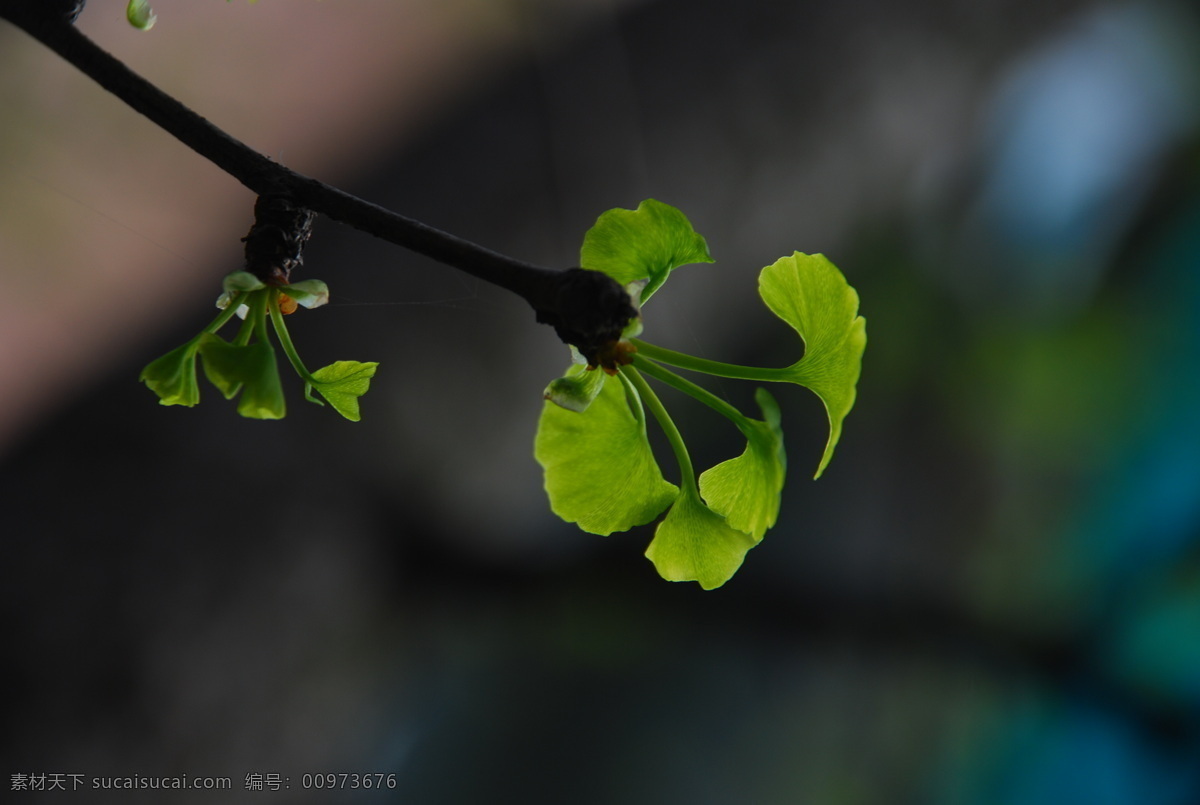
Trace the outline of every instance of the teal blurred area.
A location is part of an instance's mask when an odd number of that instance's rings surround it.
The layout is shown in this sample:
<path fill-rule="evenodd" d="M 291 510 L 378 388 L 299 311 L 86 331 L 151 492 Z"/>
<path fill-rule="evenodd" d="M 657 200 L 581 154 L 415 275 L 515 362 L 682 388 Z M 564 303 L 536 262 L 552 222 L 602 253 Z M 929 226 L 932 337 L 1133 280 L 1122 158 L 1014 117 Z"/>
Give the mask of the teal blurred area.
<path fill-rule="evenodd" d="M 736 363 L 786 365 L 797 347 L 754 295 L 756 271 L 792 250 L 827 253 L 859 291 L 869 339 L 857 401 L 828 472 L 811 482 L 826 434 L 821 405 L 802 390 L 780 391 L 791 469 L 779 522 L 724 589 L 663 583 L 642 556 L 650 530 L 602 538 L 583 534 L 549 514 L 530 450 L 543 386 L 567 364 L 566 350 L 503 294 L 324 220 L 308 249 L 305 271 L 329 281 L 335 302 L 291 325 L 302 349 L 382 363 L 358 426 L 299 402 L 282 423 L 243 422 L 211 398 L 194 410 L 160 409 L 134 381 L 141 364 L 189 335 L 206 311 L 173 332 L 150 333 L 84 396 L 22 438 L 0 465 L 5 521 L 0 578 L 12 702 L 4 771 L 232 775 L 234 802 L 817 803 L 821 805 L 1187 805 L 1200 801 L 1200 17 L 1183 2 L 743 2 L 649 0 L 612 9 L 552 38 L 554 12 L 511 11 L 530 43 L 396 149 L 380 152 L 345 184 L 371 200 L 538 264 L 571 266 L 582 234 L 600 211 L 654 197 L 684 209 L 718 262 L 678 271 L 646 312 L 647 341 Z M 710 465 L 742 449 L 736 435 L 682 398 L 664 395 L 699 463 Z M 358 771 L 395 775 L 395 789 L 303 791 L 303 774 Z M 289 792 L 245 791 L 249 772 L 288 775 Z M 753 386 L 721 381 L 712 390 L 751 411 Z"/>

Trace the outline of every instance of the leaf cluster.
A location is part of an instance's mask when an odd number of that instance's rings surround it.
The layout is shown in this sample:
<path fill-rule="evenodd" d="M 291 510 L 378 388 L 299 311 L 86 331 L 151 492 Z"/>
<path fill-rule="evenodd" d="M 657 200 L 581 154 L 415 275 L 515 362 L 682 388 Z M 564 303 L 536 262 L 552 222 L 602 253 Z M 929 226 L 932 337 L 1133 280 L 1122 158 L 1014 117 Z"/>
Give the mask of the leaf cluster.
<path fill-rule="evenodd" d="M 864 319 L 858 315 L 858 296 L 835 266 L 823 256 L 796 252 L 761 270 L 758 293 L 769 310 L 793 328 L 802 343 L 802 356 L 783 368 L 736 366 L 663 349 L 631 336 L 641 331 L 641 319 L 630 323 L 628 340 L 612 349 L 626 358 L 604 372 L 579 360 L 547 389 L 533 452 L 542 467 L 552 511 L 586 531 L 604 536 L 650 522 L 665 513 L 645 554 L 666 580 L 694 580 L 707 590 L 719 587 L 734 575 L 748 552 L 776 522 L 787 467 L 779 406 L 764 387 L 755 396 L 761 418 L 752 418 L 667 366 L 714 376 L 796 384 L 810 388 L 824 403 L 830 435 L 814 476 L 818 478 L 828 465 L 841 434 L 842 422 L 853 406 L 866 338 Z M 585 236 L 581 252 L 581 267 L 609 274 L 645 302 L 680 265 L 713 262 L 706 243 L 677 208 L 649 199 L 634 210 L 616 209 L 603 214 Z M 730 420 L 747 440 L 744 452 L 697 475 L 682 436 L 646 377 L 681 390 Z M 646 410 L 663 430 L 678 465 L 679 485 L 666 481 L 649 444 Z"/>
<path fill-rule="evenodd" d="M 208 381 L 227 399 L 238 397 L 237 411 L 243 416 L 258 419 L 280 419 L 286 415 L 286 404 L 271 336 L 272 331 L 296 373 L 305 381 L 305 399 L 320 405 L 327 403 L 351 422 L 360 420 L 359 397 L 366 393 L 378 364 L 374 362 L 339 361 L 309 373 L 297 353 L 283 317 L 300 306 L 311 308 L 325 304 L 330 296 L 326 284 L 316 279 L 283 286 L 268 286 L 248 272 L 235 272 L 224 279 L 224 292 L 217 301 L 222 312 L 194 338 L 145 366 L 139 378 L 158 395 L 161 405 L 195 406 L 200 398 L 197 370 L 198 358 Z M 237 314 L 243 317 L 243 323 L 231 342 L 216 333 Z"/>

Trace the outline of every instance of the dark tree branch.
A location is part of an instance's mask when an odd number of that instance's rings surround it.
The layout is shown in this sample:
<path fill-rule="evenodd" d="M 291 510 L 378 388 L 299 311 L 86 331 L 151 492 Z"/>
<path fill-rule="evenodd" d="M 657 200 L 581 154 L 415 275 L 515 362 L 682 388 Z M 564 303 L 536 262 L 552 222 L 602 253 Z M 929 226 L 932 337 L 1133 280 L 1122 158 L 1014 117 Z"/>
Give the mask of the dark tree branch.
<path fill-rule="evenodd" d="M 538 321 L 552 325 L 563 340 L 578 347 L 590 360 L 604 343 L 615 340 L 634 313 L 628 296 L 613 280 L 598 272 L 562 271 L 536 266 L 501 254 L 386 209 L 278 164 L 220 129 L 137 74 L 93 42 L 71 23 L 81 4 L 71 0 L 0 0 L 0 16 L 22 29 L 134 109 L 260 196 L 287 196 L 295 206 L 306 208 L 428 257 L 519 295 L 535 309 Z M 590 275 L 581 281 L 580 273 Z"/>

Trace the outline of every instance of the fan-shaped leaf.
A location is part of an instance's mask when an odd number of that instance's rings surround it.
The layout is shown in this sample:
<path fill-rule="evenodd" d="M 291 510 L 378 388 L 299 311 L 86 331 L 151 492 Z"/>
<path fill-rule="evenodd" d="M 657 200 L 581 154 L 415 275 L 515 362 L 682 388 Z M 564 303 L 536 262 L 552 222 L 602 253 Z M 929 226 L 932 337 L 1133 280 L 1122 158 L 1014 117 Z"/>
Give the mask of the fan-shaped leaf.
<path fill-rule="evenodd" d="M 636 210 L 614 209 L 603 213 L 585 235 L 580 256 L 580 265 L 584 268 L 601 271 L 624 285 L 640 280 L 648 280 L 640 296 L 643 304 L 666 279 L 671 271 L 681 265 L 713 261 L 705 241 L 694 229 L 684 214 L 674 207 L 649 198 L 640 203 Z"/>
<path fill-rule="evenodd" d="M 808 387 L 821 398 L 827 412 L 830 429 L 827 445 L 814 477 L 819 477 L 829 463 L 840 436 L 843 420 L 853 407 L 866 339 L 865 320 L 857 314 L 859 301 L 857 294 L 837 268 L 823 255 L 808 255 L 797 252 L 763 269 L 759 281 L 760 296 L 771 310 L 795 329 L 805 344 L 804 356 L 785 371 L 783 379 Z"/>
<path fill-rule="evenodd" d="M 664 479 L 651 451 L 642 415 L 635 416 L 622 383 L 618 378 L 603 376 L 604 382 L 598 395 L 582 413 L 568 410 L 548 401 L 544 404 L 534 445 L 535 459 L 544 467 L 545 485 L 552 511 L 566 521 L 576 523 L 584 531 L 604 535 L 647 523 L 659 515 L 677 496 L 678 488 Z M 569 375 L 585 371 L 582 367 L 574 367 Z"/>
<path fill-rule="evenodd" d="M 776 521 L 780 505 L 780 496 L 786 472 L 786 461 L 778 405 L 766 389 L 759 388 L 756 397 L 765 420 L 748 420 L 738 425 L 748 440 L 746 450 L 739 457 L 723 462 L 702 473 L 699 479 L 701 496 L 714 511 L 724 516 L 729 526 L 748 533 L 757 543 Z"/>

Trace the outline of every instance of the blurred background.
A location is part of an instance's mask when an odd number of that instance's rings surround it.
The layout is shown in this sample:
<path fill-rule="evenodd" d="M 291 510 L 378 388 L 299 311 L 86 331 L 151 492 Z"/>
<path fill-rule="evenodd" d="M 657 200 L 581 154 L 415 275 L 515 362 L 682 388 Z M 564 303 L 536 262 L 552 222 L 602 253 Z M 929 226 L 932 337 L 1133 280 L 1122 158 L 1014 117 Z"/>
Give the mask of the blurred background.
<path fill-rule="evenodd" d="M 135 69 L 266 155 L 395 210 L 532 263 L 568 267 L 598 213 L 652 196 L 685 211 L 718 262 L 681 270 L 647 310 L 645 339 L 729 362 L 786 365 L 798 346 L 756 298 L 757 271 L 792 250 L 826 253 L 860 292 L 869 338 L 858 400 L 829 471 L 812 483 L 827 426 L 818 400 L 803 389 L 780 389 L 791 470 L 779 523 L 720 591 L 661 581 L 643 556 L 649 528 L 601 539 L 551 515 L 531 449 L 544 386 L 568 364 L 566 350 L 517 298 L 327 220 L 319 220 L 300 275 L 328 281 L 333 304 L 292 317 L 289 328 L 310 366 L 345 358 L 381 362 L 359 424 L 305 403 L 295 382 L 283 422 L 245 421 L 209 387 L 196 409 L 162 408 L 136 378 L 141 367 L 206 324 L 223 275 L 237 268 L 254 198 L 11 26 L 0 25 L 0 610 L 5 629 L 4 787 L 14 774 L 230 776 L 232 792 L 77 792 L 60 798 L 113 802 L 701 803 L 1185 805 L 1200 798 L 1200 23 L 1190 5 L 1166 2 L 570 0 L 157 2 L 158 25 L 146 34 L 127 26 L 118 0 L 91 0 L 78 25 Z M 702 466 L 743 449 L 728 423 L 668 393 L 666 400 Z M 394 773 L 394 790 L 303 791 L 305 773 Z M 290 790 L 246 791 L 248 774 L 287 777 Z M 713 390 L 747 405 L 752 385 L 726 382 Z"/>

